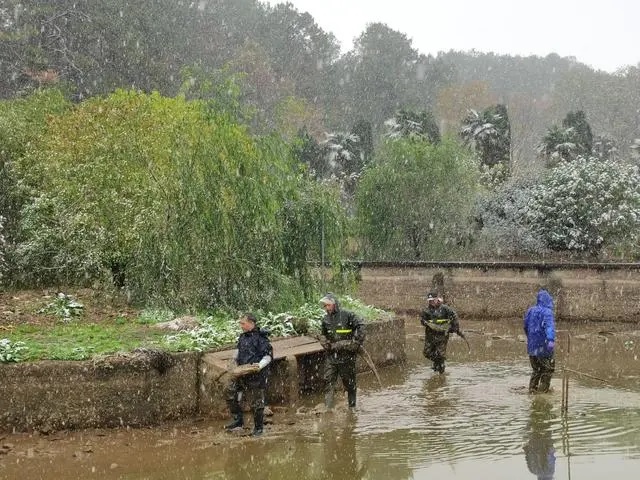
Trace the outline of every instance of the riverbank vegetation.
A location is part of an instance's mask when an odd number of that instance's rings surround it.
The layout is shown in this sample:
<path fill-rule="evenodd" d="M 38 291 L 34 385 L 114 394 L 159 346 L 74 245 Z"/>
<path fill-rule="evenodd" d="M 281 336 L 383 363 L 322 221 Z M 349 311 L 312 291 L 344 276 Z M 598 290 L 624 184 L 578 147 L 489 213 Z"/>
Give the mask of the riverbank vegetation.
<path fill-rule="evenodd" d="M 255 2 L 200 2 L 197 6 L 165 1 L 147 9 L 107 2 L 41 2 L 29 8 L 0 9 L 0 19 L 6 32 L 0 40 L 0 290 L 11 292 L 39 288 L 57 292 L 79 287 L 126 299 L 126 306 L 206 317 L 223 310 L 229 319 L 243 311 L 290 312 L 314 302 L 327 289 L 347 294 L 358 278 L 345 260 L 416 260 L 585 259 L 603 261 L 636 261 L 640 256 L 640 176 L 638 172 L 639 132 L 635 120 L 640 104 L 640 72 L 635 66 L 611 76 L 557 56 L 517 58 L 488 54 L 449 52 L 433 57 L 416 52 L 407 36 L 380 23 L 370 24 L 343 56 L 333 36 L 289 4 L 272 7 Z M 16 332 L 10 308 L 2 307 L 0 325 L 11 329 L 15 342 L 24 341 Z M 146 324 L 123 314 L 130 339 Z M 332 274 L 317 276 L 312 265 L 327 265 Z M 214 322 L 209 334 L 225 329 Z M 99 337 L 88 329 L 80 337 Z"/>

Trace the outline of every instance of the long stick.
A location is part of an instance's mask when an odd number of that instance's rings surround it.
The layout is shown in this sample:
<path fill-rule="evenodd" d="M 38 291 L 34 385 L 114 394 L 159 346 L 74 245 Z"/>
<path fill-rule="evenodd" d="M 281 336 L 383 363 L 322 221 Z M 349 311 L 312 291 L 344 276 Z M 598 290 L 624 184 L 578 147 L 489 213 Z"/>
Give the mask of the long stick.
<path fill-rule="evenodd" d="M 607 380 L 594 376 L 581 372 L 567 368 L 565 366 L 565 370 L 569 372 L 573 373 L 590 378 L 606 383 L 610 383 Z"/>
<path fill-rule="evenodd" d="M 465 341 L 469 351 L 470 353 L 471 351 L 470 345 L 466 337 L 462 332 L 458 331 L 456 331 L 456 334 L 462 338 Z"/>
<path fill-rule="evenodd" d="M 381 388 L 383 385 L 381 379 L 373 361 L 370 355 L 366 349 L 362 346 L 360 346 L 359 352 L 362 356 L 365 361 L 374 374 Z"/>

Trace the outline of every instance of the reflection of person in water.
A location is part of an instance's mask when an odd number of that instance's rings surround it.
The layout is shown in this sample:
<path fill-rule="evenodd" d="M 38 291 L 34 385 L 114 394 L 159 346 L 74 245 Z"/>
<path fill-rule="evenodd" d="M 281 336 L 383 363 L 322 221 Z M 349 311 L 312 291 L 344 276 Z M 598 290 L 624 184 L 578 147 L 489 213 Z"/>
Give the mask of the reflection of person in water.
<path fill-rule="evenodd" d="M 555 471 L 555 450 L 551 433 L 551 422 L 553 418 L 552 404 L 544 398 L 535 397 L 531 405 L 530 419 L 528 423 L 528 435 L 527 442 L 524 447 L 526 463 L 529 470 L 532 474 L 536 475 L 539 480 L 553 480 Z"/>
<path fill-rule="evenodd" d="M 365 465 L 361 465 L 358 459 L 356 447 L 356 439 L 353 422 L 347 421 L 343 429 L 331 431 L 327 432 L 324 443 L 324 466 L 326 476 L 324 478 L 332 480 L 362 480 L 365 476 L 366 470 Z"/>

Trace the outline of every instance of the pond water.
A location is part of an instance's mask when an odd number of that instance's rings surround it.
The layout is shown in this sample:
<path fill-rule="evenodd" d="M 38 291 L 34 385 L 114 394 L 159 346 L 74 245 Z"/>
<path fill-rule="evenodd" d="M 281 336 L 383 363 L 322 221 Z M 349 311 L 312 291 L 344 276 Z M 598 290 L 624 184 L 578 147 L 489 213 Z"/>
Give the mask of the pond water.
<path fill-rule="evenodd" d="M 127 429 L 55 433 L 51 435 L 0 435 L 0 478 L 37 479 L 105 478 L 110 479 L 348 479 L 577 479 L 638 479 L 640 464 L 640 334 L 630 325 L 560 324 L 557 370 L 550 394 L 533 396 L 525 393 L 529 369 L 519 321 L 487 322 L 466 322 L 471 350 L 458 337 L 451 341 L 446 375 L 433 374 L 421 354 L 421 329 L 407 319 L 407 365 L 382 369 L 383 389 L 378 386 L 371 374 L 360 375 L 359 410 L 352 415 L 341 408 L 332 414 L 277 413 L 262 439 L 250 439 L 222 433 L 222 422 L 196 421 L 150 429 Z M 570 367 L 568 414 L 561 411 L 561 366 Z M 320 396 L 304 397 L 303 404 L 310 408 L 322 400 Z"/>

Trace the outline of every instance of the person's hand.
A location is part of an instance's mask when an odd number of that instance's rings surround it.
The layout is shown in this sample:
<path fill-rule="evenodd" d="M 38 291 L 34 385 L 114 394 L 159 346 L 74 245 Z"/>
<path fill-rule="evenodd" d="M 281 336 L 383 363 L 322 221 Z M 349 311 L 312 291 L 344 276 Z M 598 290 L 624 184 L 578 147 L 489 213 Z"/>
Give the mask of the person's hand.
<path fill-rule="evenodd" d="M 324 335 L 318 335 L 316 338 L 324 349 L 326 350 L 330 350 L 331 348 L 331 344 L 328 340 Z"/>
<path fill-rule="evenodd" d="M 252 367 L 254 372 L 258 372 L 262 369 L 261 368 L 259 363 L 252 363 L 251 366 Z"/>
<path fill-rule="evenodd" d="M 236 367 L 230 371 L 231 378 L 237 378 L 246 375 L 258 372 L 260 368 L 258 363 L 251 364 L 245 364 Z"/>
<path fill-rule="evenodd" d="M 547 344 L 547 348 L 550 350 L 554 350 L 555 344 L 555 342 L 553 341 L 548 341 Z"/>

